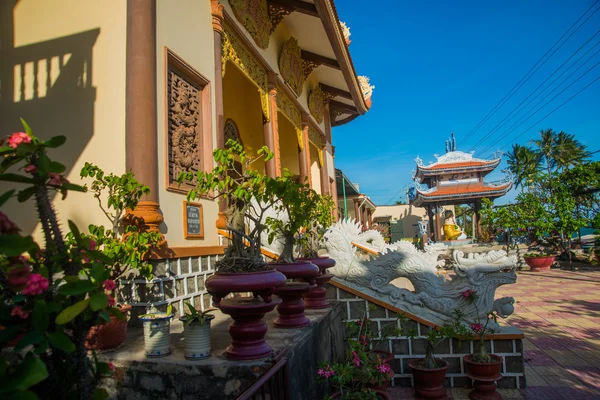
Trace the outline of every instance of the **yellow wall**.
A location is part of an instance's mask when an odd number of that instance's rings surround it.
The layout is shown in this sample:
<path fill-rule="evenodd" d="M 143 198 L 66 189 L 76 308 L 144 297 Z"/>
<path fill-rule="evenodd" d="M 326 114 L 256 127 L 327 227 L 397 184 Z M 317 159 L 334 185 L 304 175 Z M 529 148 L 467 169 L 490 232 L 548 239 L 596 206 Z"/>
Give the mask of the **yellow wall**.
<path fill-rule="evenodd" d="M 166 191 L 166 150 L 165 145 L 166 129 L 165 122 L 167 106 L 165 102 L 166 74 L 164 70 L 165 60 L 164 50 L 165 46 L 175 53 L 202 75 L 211 83 L 211 111 L 213 143 L 216 144 L 216 118 L 214 112 L 214 63 L 213 34 L 211 18 L 210 2 L 193 0 L 178 0 L 176 6 L 170 1 L 157 1 L 157 69 L 158 155 L 159 183 L 160 188 L 159 199 L 165 222 L 161 228 L 170 246 L 175 247 L 210 246 L 218 245 L 218 236 L 215 224 L 217 218 L 218 208 L 216 201 L 204 200 L 199 201 L 203 204 L 204 230 L 204 239 L 185 240 L 183 236 L 182 202 L 185 198 L 185 194 Z"/>
<path fill-rule="evenodd" d="M 311 144 L 307 144 L 310 149 L 310 169 L 312 181 L 312 187 L 317 193 L 321 194 L 321 185 L 320 172 L 318 151 L 315 146 Z"/>
<path fill-rule="evenodd" d="M 234 120 L 238 128 L 244 148 L 249 155 L 255 156 L 257 150 L 264 146 L 263 125 L 263 117 L 259 92 L 257 87 L 232 63 L 228 62 L 226 66 L 226 74 L 223 80 L 223 92 L 224 114 L 225 121 L 230 118 Z M 264 174 L 264 163 L 258 161 L 250 166 Z"/>
<path fill-rule="evenodd" d="M 281 112 L 278 112 L 278 127 L 280 147 L 281 166 L 282 170 L 286 168 L 295 175 L 300 175 L 299 160 L 299 156 L 298 151 L 299 151 L 297 135 L 295 127 L 291 123 Z"/>
<path fill-rule="evenodd" d="M 73 183 L 81 183 L 78 173 L 86 161 L 97 164 L 107 172 L 122 174 L 125 170 L 125 80 L 126 2 L 121 0 L 91 1 L 69 0 L 21 0 L 19 1 L 1 1 L 0 8 L 2 35 L 0 41 L 4 46 L 0 60 L 8 68 L 3 68 L 1 77 L 3 94 L 0 106 L 0 133 L 3 137 L 11 132 L 22 131 L 19 116 L 28 121 L 36 135 L 45 138 L 57 135 L 65 135 L 68 141 L 62 148 L 48 152 L 50 157 L 67 165 L 66 177 Z M 52 200 L 62 221 L 72 220 L 84 230 L 89 223 L 104 224 L 108 222 L 91 193 L 72 192 L 63 202 L 58 195 Z M 26 234 L 35 231 L 34 236 L 40 242 L 41 233 L 36 221 L 33 203 L 20 204 L 12 202 L 2 207 L 3 211 L 10 215 Z M 21 69 L 24 65 L 25 91 L 21 93 Z M 34 66 L 37 66 L 38 90 L 34 90 Z M 64 53 L 63 66 L 59 69 L 60 58 Z M 2 183 L 2 192 L 10 186 Z M 14 26 L 14 40 L 8 36 L 13 30 Z M 49 64 L 50 68 L 49 87 L 47 69 Z M 17 3 L 12 11 L 12 3 Z"/>

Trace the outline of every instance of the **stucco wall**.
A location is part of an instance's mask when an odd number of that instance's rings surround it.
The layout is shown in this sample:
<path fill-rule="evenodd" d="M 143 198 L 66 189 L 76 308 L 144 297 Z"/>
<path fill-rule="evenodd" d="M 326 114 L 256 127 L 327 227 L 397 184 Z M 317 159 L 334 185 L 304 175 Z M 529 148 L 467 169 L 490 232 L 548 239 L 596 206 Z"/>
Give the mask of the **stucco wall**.
<path fill-rule="evenodd" d="M 49 151 L 50 157 L 67 165 L 66 176 L 72 183 L 81 183 L 79 172 L 86 161 L 97 164 L 107 172 L 120 174 L 125 171 L 125 58 L 126 36 L 126 2 L 119 0 L 96 2 L 73 0 L 22 0 L 2 2 L 2 33 L 1 76 L 3 96 L 0 105 L 0 134 L 4 136 L 12 132 L 23 130 L 19 121 L 19 116 L 28 121 L 36 135 L 45 139 L 57 135 L 65 135 L 68 141 L 62 148 Z M 61 220 L 71 219 L 84 230 L 89 223 L 104 224 L 108 222 L 91 193 L 73 193 L 63 201 L 57 195 L 53 200 Z M 21 204 L 12 202 L 2 207 L 18 224 L 26 235 L 32 231 L 38 242 L 41 238 L 32 202 Z M 10 186 L 2 183 L 2 192 Z M 13 25 L 15 38 L 10 37 Z"/>
<path fill-rule="evenodd" d="M 213 33 L 211 19 L 210 1 L 178 0 L 176 7 L 170 1 L 157 1 L 157 70 L 158 150 L 159 200 L 165 221 L 163 228 L 167 241 L 171 247 L 207 246 L 218 245 L 218 237 L 215 224 L 217 218 L 218 206 L 215 201 L 201 200 L 203 206 L 204 228 L 204 239 L 185 240 L 183 234 L 182 202 L 186 199 L 184 194 L 166 191 L 166 126 L 165 122 L 167 106 L 165 95 L 166 85 L 165 54 L 164 50 L 165 46 L 175 53 L 204 77 L 211 83 L 211 110 L 213 144 L 216 143 L 216 124 L 214 110 L 214 90 L 212 86 L 214 82 L 214 62 Z"/>
<path fill-rule="evenodd" d="M 414 238 L 417 233 L 418 235 L 418 227 L 416 226 L 417 222 L 427 218 L 427 213 L 425 208 L 410 206 L 412 205 L 393 205 L 389 206 L 383 205 L 381 206 L 377 206 L 372 218 L 387 216 L 391 216 L 393 220 L 396 220 L 402 224 L 403 237 L 408 238 Z M 451 210 L 454 212 L 454 206 L 445 206 L 442 208 Z"/>

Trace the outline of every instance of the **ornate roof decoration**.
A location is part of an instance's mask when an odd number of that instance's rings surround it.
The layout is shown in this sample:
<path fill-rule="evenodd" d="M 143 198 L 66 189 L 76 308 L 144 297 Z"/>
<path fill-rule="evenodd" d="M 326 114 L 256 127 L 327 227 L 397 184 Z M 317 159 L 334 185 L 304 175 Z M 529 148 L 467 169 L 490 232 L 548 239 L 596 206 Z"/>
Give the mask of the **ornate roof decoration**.
<path fill-rule="evenodd" d="M 373 90 L 374 90 L 375 86 L 370 84 L 370 80 L 371 79 L 366 76 L 358 76 L 358 80 L 365 100 L 371 98 Z"/>
<path fill-rule="evenodd" d="M 311 74 L 314 69 L 321 65 L 321 64 L 315 61 L 308 60 L 304 59 L 302 59 L 302 63 L 303 71 L 305 79 Z"/>
<path fill-rule="evenodd" d="M 317 129 L 316 129 L 310 124 L 309 123 L 308 136 L 309 140 L 317 149 L 321 149 L 323 145 L 323 138 L 322 136 Z"/>
<path fill-rule="evenodd" d="M 292 90 L 297 98 L 302 92 L 305 79 L 303 67 L 303 61 L 301 55 L 301 49 L 296 38 L 290 37 L 283 45 L 282 51 L 279 58 L 279 67 L 281 76 Z"/>
<path fill-rule="evenodd" d="M 317 84 L 315 88 L 310 91 L 308 99 L 308 107 L 311 114 L 320 125 L 323 121 L 325 112 L 325 98 L 321 88 L 320 84 Z"/>
<path fill-rule="evenodd" d="M 302 127 L 302 116 L 301 112 L 292 101 L 288 96 L 283 88 L 278 85 L 277 90 L 276 102 L 278 110 L 292 123 L 296 130 L 297 138 L 299 147 L 302 151 L 304 148 L 303 136 Z"/>
<path fill-rule="evenodd" d="M 289 7 L 279 4 L 271 2 L 268 2 L 269 14 L 271 25 L 270 33 L 273 33 L 279 24 L 283 19 L 286 16 L 293 12 L 293 8 Z"/>
<path fill-rule="evenodd" d="M 453 131 L 451 134 L 451 138 L 445 142 L 446 153 L 453 152 L 457 151 L 456 150 L 456 141 Z"/>
<path fill-rule="evenodd" d="M 473 153 L 467 153 L 459 151 L 450 151 L 443 155 L 439 156 L 435 155 L 437 162 L 434 164 L 441 164 L 452 163 L 456 162 L 469 161 L 473 160 Z M 475 159 L 478 161 L 480 160 Z"/>
<path fill-rule="evenodd" d="M 259 47 L 264 49 L 268 48 L 272 25 L 269 15 L 267 4 L 267 0 L 231 0 L 229 1 L 235 16 L 248 32 Z"/>
<path fill-rule="evenodd" d="M 344 22 L 340 21 L 340 25 L 342 29 L 342 33 L 348 45 L 349 43 L 350 45 L 350 38 L 351 34 L 350 29 Z"/>
<path fill-rule="evenodd" d="M 258 88 L 261 100 L 261 104 L 263 115 L 267 122 L 270 120 L 268 86 L 268 76 L 267 72 L 262 65 L 251 52 L 236 35 L 233 30 L 228 24 L 224 24 L 224 28 L 222 56 L 222 76 L 224 77 L 226 73 L 226 69 L 227 61 L 230 61 L 238 67 Z"/>

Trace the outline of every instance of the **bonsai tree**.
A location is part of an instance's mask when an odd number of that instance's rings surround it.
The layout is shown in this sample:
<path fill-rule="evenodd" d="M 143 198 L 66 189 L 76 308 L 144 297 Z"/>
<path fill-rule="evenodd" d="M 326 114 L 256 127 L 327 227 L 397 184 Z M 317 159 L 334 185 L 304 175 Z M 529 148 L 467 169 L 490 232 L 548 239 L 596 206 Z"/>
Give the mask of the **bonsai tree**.
<path fill-rule="evenodd" d="M 303 258 L 318 258 L 318 253 L 323 236 L 327 229 L 331 224 L 333 220 L 333 216 L 332 212 L 334 205 L 332 197 L 318 194 L 313 190 L 308 191 L 308 202 L 306 210 L 308 222 L 306 227 L 304 233 L 299 240 L 299 252 Z"/>
<path fill-rule="evenodd" d="M 0 398 L 35 399 L 39 397 L 63 399 L 74 398 L 88 399 L 105 397 L 101 390 L 96 391 L 96 383 L 100 377 L 111 373 L 112 366 L 98 361 L 96 357 L 88 357 L 84 343 L 91 326 L 110 320 L 110 314 L 125 318 L 114 306 L 114 284 L 105 265 L 111 265 L 111 259 L 93 249 L 89 239 L 82 236 L 74 222 L 68 221 L 72 242 L 66 241 L 51 200 L 53 193 L 60 193 L 64 199 L 70 191 L 85 191 L 84 187 L 69 183 L 63 175 L 66 166 L 49 158 L 46 149 L 60 147 L 67 139 L 62 135 L 43 141 L 34 136 L 29 126 L 22 120 L 25 131 L 12 134 L 6 144 L 0 143 L 0 181 L 22 184 L 24 188 L 20 190 L 10 190 L 0 196 L 0 207 L 13 197 L 22 204 L 32 197 L 45 241 L 43 249 L 29 236 L 22 236 L 19 229 L 6 214 L 0 212 L 0 346 L 5 347 L 10 340 L 16 346 L 11 350 L 4 350 L 0 356 Z"/>
<path fill-rule="evenodd" d="M 113 264 L 110 270 L 110 279 L 117 280 L 131 271 L 138 271 L 141 276 L 148 279 L 152 278 L 152 266 L 144 258 L 148 251 L 159 246 L 161 241 L 161 236 L 159 232 L 148 232 L 142 231 L 136 226 L 132 224 L 123 224 L 127 210 L 135 209 L 141 197 L 150 193 L 150 188 L 140 183 L 130 171 L 119 176 L 112 174 L 105 174 L 103 170 L 97 166 L 86 162 L 80 173 L 81 178 L 93 178 L 90 188 L 86 184 L 86 189 L 91 189 L 98 202 L 100 208 L 106 216 L 110 223 L 110 228 L 91 224 L 88 228 L 90 232 L 87 236 L 92 240 L 92 244 L 113 260 Z"/>
<path fill-rule="evenodd" d="M 256 156 L 252 157 L 247 154 L 240 143 L 230 139 L 226 144 L 225 149 L 215 149 L 213 154 L 216 165 L 211 172 L 181 173 L 178 179 L 179 185 L 185 181 L 194 182 L 194 186 L 187 194 L 188 201 L 202 197 L 218 200 L 226 204 L 225 215 L 227 219 L 227 229 L 231 234 L 231 241 L 223 256 L 216 264 L 217 270 L 221 272 L 254 272 L 271 269 L 264 260 L 261 253 L 261 235 L 265 227 L 263 221 L 265 213 L 271 206 L 273 199 L 266 189 L 268 178 L 250 166 L 261 160 L 266 161 L 273 157 L 266 146 L 259 149 Z M 250 230 L 246 231 L 249 221 L 253 221 L 253 226 Z"/>
<path fill-rule="evenodd" d="M 265 223 L 269 231 L 269 243 L 273 241 L 276 236 L 281 236 L 284 241 L 284 246 L 278 259 L 277 263 L 294 263 L 294 248 L 296 235 L 305 227 L 308 231 L 312 224 L 318 224 L 318 218 L 325 220 L 325 216 L 321 215 L 327 203 L 320 203 L 320 197 L 307 183 L 299 183 L 296 177 L 286 169 L 282 176 L 267 181 L 267 192 L 272 195 L 274 200 L 273 208 L 281 215 L 286 217 L 284 222 L 284 218 L 267 217 Z M 316 242 L 313 247 L 318 249 L 318 229 L 315 225 L 316 233 L 311 239 Z"/>

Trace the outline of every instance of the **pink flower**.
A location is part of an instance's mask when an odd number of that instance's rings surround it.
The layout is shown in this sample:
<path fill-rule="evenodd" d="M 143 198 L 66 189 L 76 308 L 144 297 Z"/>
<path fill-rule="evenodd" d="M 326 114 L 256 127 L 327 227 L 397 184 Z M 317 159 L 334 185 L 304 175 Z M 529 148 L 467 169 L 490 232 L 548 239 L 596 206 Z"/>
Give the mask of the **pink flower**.
<path fill-rule="evenodd" d="M 471 328 L 474 332 L 479 333 L 481 333 L 483 331 L 484 327 L 482 324 L 478 323 L 473 323 L 471 324 Z"/>
<path fill-rule="evenodd" d="M 31 164 L 29 165 L 27 165 L 24 169 L 25 172 L 28 173 L 33 174 L 37 172 L 37 167 L 35 165 Z"/>
<path fill-rule="evenodd" d="M 0 234 L 15 234 L 19 232 L 20 230 L 4 213 L 0 211 Z"/>
<path fill-rule="evenodd" d="M 109 279 L 103 282 L 103 286 L 105 290 L 111 291 L 115 289 L 116 287 L 116 285 L 114 281 Z"/>
<path fill-rule="evenodd" d="M 57 186 L 61 185 L 63 181 L 63 177 L 60 174 L 52 172 L 49 172 L 48 175 L 49 179 L 48 184 Z"/>
<path fill-rule="evenodd" d="M 23 310 L 21 306 L 17 305 L 11 311 L 11 316 L 17 316 L 22 319 L 27 319 L 30 314 L 30 311 L 27 311 Z"/>
<path fill-rule="evenodd" d="M 329 367 L 331 366 L 329 365 L 328 365 L 324 368 L 320 368 L 317 373 L 318 375 L 327 379 L 335 374 L 335 371 Z"/>
<path fill-rule="evenodd" d="M 476 292 L 474 290 L 470 289 L 469 289 L 465 291 L 460 294 L 464 297 L 463 298 L 467 299 L 475 295 Z"/>
<path fill-rule="evenodd" d="M 356 367 L 360 367 L 361 364 L 360 359 L 355 351 L 352 352 L 353 356 L 353 361 Z"/>
<path fill-rule="evenodd" d="M 96 249 L 97 244 L 95 240 L 91 239 L 90 239 L 88 247 L 88 249 L 92 251 Z"/>
<path fill-rule="evenodd" d="M 377 368 L 381 373 L 386 374 L 390 372 L 391 372 L 391 370 L 390 366 L 386 363 L 377 366 Z"/>
<path fill-rule="evenodd" d="M 24 257 L 20 256 L 17 259 L 19 263 L 9 270 L 8 275 L 8 280 L 11 286 L 15 290 L 21 290 L 26 287 L 29 281 L 31 274 L 30 266 L 27 261 Z"/>
<path fill-rule="evenodd" d="M 14 149 L 16 149 L 18 145 L 22 144 L 23 143 L 30 143 L 32 140 L 30 136 L 23 132 L 19 132 L 11 135 L 8 139 L 8 145 Z"/>
<path fill-rule="evenodd" d="M 36 295 L 41 294 L 47 290 L 49 285 L 48 280 L 41 275 L 36 273 L 30 275 L 27 285 L 23 290 L 23 294 L 28 295 Z"/>
<path fill-rule="evenodd" d="M 109 362 L 108 365 L 109 370 L 114 372 L 115 368 L 114 364 L 111 362 Z"/>
<path fill-rule="evenodd" d="M 110 307 L 114 307 L 116 303 L 116 302 L 113 296 L 109 295 L 108 296 L 108 306 Z"/>

